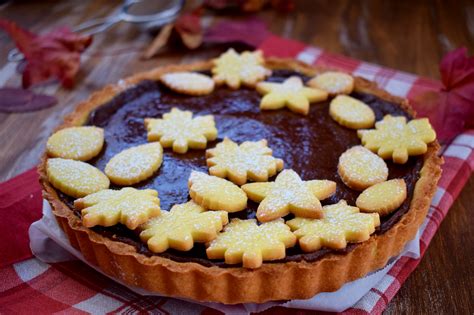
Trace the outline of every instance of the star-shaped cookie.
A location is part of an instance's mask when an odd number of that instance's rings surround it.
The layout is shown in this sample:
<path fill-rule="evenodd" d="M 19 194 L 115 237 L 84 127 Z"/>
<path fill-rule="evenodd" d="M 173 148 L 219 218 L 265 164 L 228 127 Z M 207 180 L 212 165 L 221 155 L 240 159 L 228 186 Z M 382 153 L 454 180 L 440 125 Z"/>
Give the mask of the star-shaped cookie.
<path fill-rule="evenodd" d="M 242 188 L 250 199 L 256 202 L 260 202 L 257 212 L 257 217 L 260 222 L 267 222 L 285 216 L 290 213 L 303 217 L 312 218 L 319 218 L 322 216 L 320 199 L 322 200 L 328 197 L 334 193 L 337 185 L 331 181 L 320 181 L 316 180 L 308 181 L 303 181 L 295 171 L 291 170 L 283 170 L 277 177 L 274 182 L 252 183 L 243 185 Z"/>
<path fill-rule="evenodd" d="M 263 65 L 264 60 L 261 51 L 249 52 L 248 51 L 238 54 L 234 49 L 230 49 L 218 58 L 214 60 L 214 67 L 212 68 L 213 78 L 217 85 L 221 85 L 225 84 L 233 89 L 238 89 L 242 85 L 254 87 L 256 83 L 262 80 L 271 74 L 270 70 L 266 69 Z"/>
<path fill-rule="evenodd" d="M 282 219 L 257 225 L 254 219 L 247 220 L 233 219 L 230 224 L 225 227 L 224 231 L 219 234 L 216 239 L 210 242 L 206 252 L 209 259 L 220 259 L 224 258 L 227 264 L 235 264 L 242 263 L 244 268 L 257 268 L 261 266 L 263 261 L 280 259 L 284 258 L 286 254 L 285 249 L 294 246 L 296 242 L 296 238 L 290 230 L 284 223 Z"/>
<path fill-rule="evenodd" d="M 223 226 L 228 223 L 228 214 L 224 211 L 207 211 L 202 207 L 191 201 L 184 204 L 174 205 L 169 212 L 163 210 L 160 216 L 151 219 L 140 227 L 143 231 L 140 234 L 140 238 L 147 243 L 148 247 L 152 252 L 159 253 L 163 252 L 170 248 L 183 251 L 189 251 L 193 246 L 194 242 L 207 242 L 211 241 L 217 237 L 217 233 L 222 230 Z"/>
<path fill-rule="evenodd" d="M 129 187 L 118 190 L 114 190 L 108 189 L 100 191 L 74 201 L 75 208 L 81 210 L 83 226 L 92 227 L 97 225 L 106 226 L 112 226 L 121 223 L 125 225 L 130 229 L 133 230 L 141 224 L 146 222 L 150 218 L 160 215 L 160 202 L 157 191 L 150 189 L 140 190 Z"/>
<path fill-rule="evenodd" d="M 347 205 L 346 200 L 340 200 L 339 203 L 323 207 L 324 218 L 320 219 L 310 219 L 297 217 L 285 223 L 292 229 L 299 240 L 300 247 L 306 252 L 312 252 L 324 247 L 336 249 L 342 249 L 346 247 L 348 242 L 365 242 L 380 224 L 379 214 L 375 213 L 360 213 L 358 208 Z"/>
<path fill-rule="evenodd" d="M 275 110 L 280 109 L 286 106 L 292 111 L 300 114 L 307 115 L 309 112 L 310 103 L 323 101 L 328 98 L 328 94 L 326 91 L 314 88 L 306 87 L 298 76 L 292 76 L 284 81 L 283 83 L 267 82 L 262 82 L 258 83 L 256 88 L 258 92 L 264 95 L 260 103 L 260 108 L 263 110 Z"/>
<path fill-rule="evenodd" d="M 145 118 L 145 125 L 148 131 L 148 141 L 159 141 L 164 148 L 172 147 L 174 152 L 179 153 L 186 153 L 188 148 L 195 149 L 205 149 L 207 145 L 207 141 L 211 141 L 217 139 L 217 131 L 214 120 L 213 115 L 200 116 L 193 118 L 193 113 L 190 111 L 182 111 L 177 108 L 173 108 L 170 112 L 163 115 L 163 119 Z"/>
<path fill-rule="evenodd" d="M 238 185 L 242 185 L 246 183 L 248 179 L 255 181 L 267 181 L 269 177 L 274 175 L 283 168 L 283 160 L 272 157 L 272 151 L 267 145 L 267 141 L 264 139 L 256 142 L 246 141 L 239 145 L 226 137 L 221 143 L 217 144 L 215 148 L 206 150 L 207 162 L 210 175 L 226 178 Z"/>
<path fill-rule="evenodd" d="M 417 119 L 412 120 L 407 123 L 404 116 L 395 117 L 387 114 L 383 119 L 375 124 L 375 129 L 367 130 L 358 130 L 358 135 L 361 139 L 363 145 L 370 150 L 376 153 L 384 159 L 392 158 L 395 163 L 402 164 L 406 163 L 410 155 L 419 155 L 424 154 L 427 150 L 427 144 L 432 142 L 436 139 L 436 135 L 427 118 Z"/>

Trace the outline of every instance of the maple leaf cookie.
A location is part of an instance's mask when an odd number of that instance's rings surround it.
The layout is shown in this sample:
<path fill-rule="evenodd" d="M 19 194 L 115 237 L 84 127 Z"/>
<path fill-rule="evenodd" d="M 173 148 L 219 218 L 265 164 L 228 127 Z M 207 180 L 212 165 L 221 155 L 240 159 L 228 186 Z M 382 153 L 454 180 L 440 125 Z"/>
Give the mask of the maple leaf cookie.
<path fill-rule="evenodd" d="M 247 205 L 247 197 L 245 193 L 241 188 L 229 181 L 215 176 L 211 176 L 201 172 L 192 171 L 188 183 L 190 196 L 196 203 L 207 209 L 214 210 L 223 210 L 229 212 L 236 212 L 245 209 Z"/>
<path fill-rule="evenodd" d="M 218 177 L 227 178 L 238 185 L 242 185 L 246 183 L 248 179 L 255 181 L 267 181 L 269 177 L 274 175 L 283 168 L 283 160 L 272 157 L 272 151 L 267 145 L 267 140 L 261 140 L 256 142 L 246 141 L 239 145 L 226 137 L 222 142 L 217 144 L 215 148 L 206 150 L 207 162 L 210 174 Z"/>
<path fill-rule="evenodd" d="M 200 116 L 193 118 L 193 113 L 190 111 L 182 111 L 177 108 L 172 108 L 170 112 L 163 115 L 163 119 L 145 118 L 145 125 L 148 131 L 148 141 L 159 141 L 164 148 L 172 147 L 174 152 L 179 153 L 186 153 L 188 148 L 195 149 L 205 149 L 207 145 L 207 141 L 214 141 L 217 137 L 217 131 L 214 120 L 213 115 Z"/>
<path fill-rule="evenodd" d="M 113 157 L 107 164 L 104 171 L 113 184 L 120 185 L 131 185 L 137 183 L 150 177 L 158 170 L 162 162 L 163 154 L 163 150 L 160 143 L 149 143 L 129 148 L 122 151 Z"/>
<path fill-rule="evenodd" d="M 329 111 L 330 116 L 337 122 L 341 125 L 352 129 L 369 128 L 373 126 L 375 121 L 375 114 L 369 106 L 362 102 L 356 99 L 346 95 L 338 95 L 331 101 Z"/>
<path fill-rule="evenodd" d="M 228 214 L 224 211 L 207 211 L 202 207 L 191 201 L 184 204 L 174 205 L 169 212 L 163 210 L 160 216 L 151 219 L 140 227 L 143 231 L 140 234 L 140 238 L 147 243 L 149 249 L 155 253 L 160 253 L 165 251 L 169 248 L 183 251 L 187 251 L 191 249 L 195 242 L 207 242 L 211 241 L 217 237 L 217 233 L 222 230 L 223 226 L 228 223 Z"/>
<path fill-rule="evenodd" d="M 387 180 L 389 171 L 385 161 L 376 154 L 362 146 L 355 146 L 345 151 L 340 157 L 338 165 L 338 172 L 343 182 L 349 187 L 356 190 L 363 190 L 368 187 Z"/>
<path fill-rule="evenodd" d="M 327 92 L 332 96 L 340 94 L 349 94 L 353 91 L 354 87 L 354 79 L 351 75 L 341 72 L 328 71 L 318 75 L 313 78 L 309 81 L 307 83 L 308 86 L 316 88 L 323 90 Z"/>
<path fill-rule="evenodd" d="M 146 222 L 150 218 L 160 215 L 160 202 L 157 191 L 150 189 L 140 190 L 129 187 L 118 190 L 107 189 L 89 195 L 83 198 L 75 200 L 74 204 L 75 208 L 81 210 L 83 226 L 92 227 L 97 225 L 104 226 L 112 226 L 121 223 L 125 225 L 130 229 L 133 230 L 141 224 Z"/>
<path fill-rule="evenodd" d="M 336 249 L 342 249 L 346 247 L 348 242 L 353 243 L 366 241 L 375 230 L 376 227 L 380 225 L 380 219 L 378 213 L 360 213 L 358 208 L 347 205 L 346 200 L 340 200 L 337 204 L 329 205 L 323 207 L 324 218 L 320 219 L 309 219 L 297 217 L 286 222 L 291 228 L 298 239 L 301 249 L 306 252 L 310 252 L 318 250 L 324 247 Z"/>
<path fill-rule="evenodd" d="M 303 181 L 295 171 L 291 170 L 283 170 L 277 177 L 274 182 L 252 183 L 243 185 L 242 188 L 250 199 L 256 202 L 260 202 L 257 212 L 257 219 L 261 222 L 267 222 L 285 216 L 290 213 L 303 217 L 314 218 L 319 218 L 322 216 L 321 205 L 318 195 L 323 199 L 327 198 L 335 192 L 336 186 L 334 182 L 328 181 Z"/>
<path fill-rule="evenodd" d="M 213 79 L 217 85 L 221 85 L 225 84 L 232 89 L 239 89 L 242 84 L 250 87 L 254 87 L 256 83 L 262 80 L 271 74 L 271 71 L 263 66 L 264 59 L 261 51 L 249 52 L 248 51 L 238 54 L 234 49 L 230 49 L 212 62 L 215 64 L 212 69 Z"/>
<path fill-rule="evenodd" d="M 67 195 L 78 198 L 108 188 L 110 184 L 110 182 L 106 175 L 102 173 L 99 169 L 85 162 L 67 159 L 57 158 L 51 158 L 47 160 L 46 171 L 49 182 L 56 188 Z"/>
<path fill-rule="evenodd" d="M 292 111 L 300 114 L 307 115 L 309 111 L 310 103 L 322 101 L 326 100 L 328 97 L 328 93 L 322 90 L 313 88 L 305 87 L 300 77 L 293 76 L 287 79 L 283 83 L 267 82 L 262 82 L 258 83 L 256 88 L 258 92 L 264 96 L 260 103 L 260 108 L 263 110 L 275 110 L 280 109 L 286 106 Z"/>
<path fill-rule="evenodd" d="M 407 189 L 405 181 L 402 179 L 393 179 L 388 181 L 376 184 L 368 188 L 361 193 L 357 199 L 356 202 L 357 207 L 359 207 L 361 211 L 368 212 L 375 212 L 382 216 L 384 216 L 399 208 L 405 200 L 407 196 Z"/>
<path fill-rule="evenodd" d="M 46 147 L 47 147 L 47 152 L 49 156 L 54 157 L 84 161 L 89 160 L 99 154 L 102 149 L 104 142 L 104 132 L 102 128 L 91 126 L 82 126 L 80 127 L 72 127 L 59 130 L 49 137 Z"/>
<path fill-rule="evenodd" d="M 248 268 L 257 268 L 261 266 L 263 261 L 275 260 L 284 258 L 286 254 L 285 249 L 294 246 L 296 242 L 296 238 L 290 230 L 284 223 L 282 219 L 276 220 L 258 225 L 254 219 L 245 220 L 233 219 L 217 237 L 216 239 L 209 243 L 206 253 L 209 259 L 225 259 L 226 264 L 235 264 L 242 263 L 243 267 Z"/>
<path fill-rule="evenodd" d="M 376 153 L 384 159 L 392 158 L 395 163 L 402 164 L 406 163 L 409 156 L 420 155 L 426 153 L 427 149 L 427 145 L 436 139 L 436 135 L 427 118 L 417 119 L 413 119 L 407 123 L 406 118 L 402 116 L 396 117 L 387 114 L 382 121 L 378 121 L 375 125 L 375 129 L 367 130 L 358 130 L 358 135 L 361 139 L 363 145 L 370 150 Z"/>
<path fill-rule="evenodd" d="M 178 93 L 196 96 L 210 94 L 214 89 L 214 81 L 209 77 L 203 74 L 192 72 L 175 72 L 171 73 L 167 73 L 161 76 L 160 81 L 166 86 L 170 89 Z"/>

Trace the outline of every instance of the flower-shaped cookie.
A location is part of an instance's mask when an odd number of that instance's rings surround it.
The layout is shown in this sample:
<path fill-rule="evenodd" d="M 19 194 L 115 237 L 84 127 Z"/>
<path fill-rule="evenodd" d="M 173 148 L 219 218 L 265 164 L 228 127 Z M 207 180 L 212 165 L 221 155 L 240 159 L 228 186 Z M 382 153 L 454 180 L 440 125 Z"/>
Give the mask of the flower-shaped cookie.
<path fill-rule="evenodd" d="M 300 114 L 307 115 L 309 112 L 310 103 L 322 101 L 326 100 L 328 97 L 328 92 L 314 88 L 310 88 L 303 85 L 301 78 L 294 76 L 287 79 L 282 83 L 268 82 L 262 82 L 258 83 L 256 88 L 258 92 L 264 95 L 260 103 L 260 108 L 263 110 L 275 110 L 280 109 L 286 106 L 292 111 Z"/>
<path fill-rule="evenodd" d="M 264 60 L 261 51 L 237 53 L 234 49 L 230 49 L 218 58 L 214 60 L 214 67 L 212 68 L 213 78 L 216 84 L 220 85 L 225 84 L 233 89 L 238 89 L 242 84 L 250 87 L 254 87 L 256 83 L 262 80 L 271 74 L 270 70 L 266 69 L 263 65 Z"/>
<path fill-rule="evenodd" d="M 375 124 L 375 129 L 367 130 L 358 130 L 358 135 L 361 139 L 363 145 L 380 156 L 385 159 L 392 158 L 395 163 L 402 164 L 407 162 L 409 155 L 419 155 L 424 154 L 427 150 L 427 145 L 436 139 L 436 135 L 427 118 L 410 120 L 407 124 L 404 116 L 396 117 L 387 114 L 383 119 Z"/>
<path fill-rule="evenodd" d="M 235 264 L 242 263 L 244 268 L 257 268 L 261 266 L 263 261 L 280 259 L 284 258 L 286 254 L 285 249 L 294 246 L 296 242 L 296 238 L 290 230 L 281 219 L 257 225 L 255 220 L 245 220 L 233 219 L 230 224 L 225 227 L 224 231 L 219 234 L 217 238 L 210 243 L 206 251 L 208 258 L 213 259 L 220 259 L 224 258 L 227 264 Z"/>
<path fill-rule="evenodd" d="M 145 118 L 145 125 L 148 131 L 148 141 L 159 141 L 164 148 L 172 147 L 174 152 L 181 153 L 186 153 L 188 148 L 195 149 L 202 149 L 206 148 L 208 140 L 211 141 L 216 139 L 217 135 L 214 119 L 212 115 L 201 116 L 193 118 L 193 113 L 189 111 L 182 111 L 177 108 L 172 108 L 171 112 L 164 114 L 162 119 Z"/>
<path fill-rule="evenodd" d="M 215 176 L 211 176 L 201 172 L 192 171 L 188 181 L 189 193 L 193 201 L 207 209 L 214 210 L 223 210 L 229 212 L 235 212 L 243 210 L 247 205 L 247 197 L 245 193 L 241 188 L 229 181 Z"/>
<path fill-rule="evenodd" d="M 160 143 L 148 143 L 126 149 L 114 156 L 107 164 L 104 171 L 112 182 L 117 185 L 132 185 L 151 177 L 159 168 L 162 162 L 163 154 L 163 150 Z"/>
<path fill-rule="evenodd" d="M 160 215 L 160 202 L 157 191 L 151 189 L 139 190 L 129 187 L 118 190 L 114 190 L 108 189 L 97 192 L 80 199 L 75 200 L 74 204 L 75 208 L 81 210 L 83 226 L 92 227 L 97 225 L 104 226 L 112 226 L 121 223 L 125 225 L 130 229 L 134 229 L 141 224 L 146 222 L 150 218 Z"/>
<path fill-rule="evenodd" d="M 193 246 L 194 242 L 207 242 L 211 241 L 217 237 L 217 233 L 222 230 L 223 226 L 228 223 L 228 214 L 224 211 L 210 211 L 206 212 L 204 208 L 191 201 L 184 204 L 174 205 L 169 212 L 163 210 L 160 216 L 151 219 L 140 227 L 144 230 L 140 234 L 140 238 L 147 243 L 148 247 L 152 252 L 159 253 L 166 251 L 169 248 L 184 251 L 190 250 Z"/>
<path fill-rule="evenodd" d="M 314 218 L 319 218 L 322 216 L 320 199 L 325 199 L 335 192 L 336 186 L 334 182 L 328 181 L 303 181 L 295 171 L 291 170 L 283 170 L 277 177 L 274 182 L 252 183 L 243 185 L 242 188 L 250 199 L 256 202 L 260 202 L 257 212 L 257 217 L 260 222 L 267 222 L 284 216 L 290 213 L 303 217 Z"/>
<path fill-rule="evenodd" d="M 73 127 L 62 129 L 56 132 L 51 136 L 49 138 L 47 142 L 47 152 L 49 156 L 75 160 L 86 161 L 98 155 L 102 149 L 104 142 L 104 132 L 102 128 L 91 126 L 82 126 L 80 127 Z"/>
<path fill-rule="evenodd" d="M 283 160 L 272 157 L 272 151 L 267 145 L 267 141 L 264 139 L 256 142 L 246 141 L 239 145 L 228 138 L 224 138 L 223 142 L 217 144 L 215 148 L 207 150 L 206 155 L 210 174 L 218 177 L 227 178 L 238 185 L 242 185 L 246 183 L 248 179 L 255 181 L 267 181 L 269 177 L 274 175 L 283 168 Z"/>
<path fill-rule="evenodd" d="M 324 218 L 320 219 L 309 219 L 297 217 L 286 222 L 291 228 L 299 240 L 299 244 L 303 251 L 308 252 L 316 251 L 322 247 L 327 247 L 335 249 L 342 249 L 346 247 L 348 242 L 361 242 L 366 241 L 375 230 L 376 227 L 380 225 L 380 219 L 378 213 L 360 213 L 358 208 L 347 205 L 346 200 L 341 200 L 336 204 L 323 207 Z"/>
<path fill-rule="evenodd" d="M 78 198 L 109 188 L 110 182 L 106 175 L 102 173 L 99 169 L 87 163 L 80 161 L 58 158 L 51 158 L 47 160 L 46 171 L 49 182 L 57 189 L 66 194 L 73 197 Z"/>

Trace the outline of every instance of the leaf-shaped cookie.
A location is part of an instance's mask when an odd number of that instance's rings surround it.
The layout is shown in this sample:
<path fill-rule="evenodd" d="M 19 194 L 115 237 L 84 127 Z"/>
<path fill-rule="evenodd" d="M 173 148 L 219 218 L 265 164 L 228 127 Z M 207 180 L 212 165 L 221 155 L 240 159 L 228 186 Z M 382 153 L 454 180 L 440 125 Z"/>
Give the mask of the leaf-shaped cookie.
<path fill-rule="evenodd" d="M 337 122 L 341 125 L 349 128 L 354 129 L 369 128 L 373 126 L 375 121 L 375 113 L 369 106 L 355 98 L 345 95 L 338 95 L 331 101 L 329 111 L 330 116 Z"/>
<path fill-rule="evenodd" d="M 203 95 L 210 94 L 214 89 L 214 81 L 209 77 L 203 74 L 192 72 L 174 72 L 172 73 L 167 73 L 160 77 L 160 81 L 169 88 L 174 91 L 179 93 L 191 95 Z"/>
<path fill-rule="evenodd" d="M 299 240 L 299 244 L 303 251 L 308 252 L 316 251 L 322 247 L 327 247 L 337 249 L 342 249 L 346 247 L 347 243 L 362 242 L 368 240 L 370 236 L 380 224 L 380 219 L 378 213 L 360 213 L 358 208 L 347 205 L 346 200 L 341 200 L 336 204 L 322 207 L 324 215 L 322 219 L 310 219 L 297 217 L 286 222 L 291 228 Z"/>
<path fill-rule="evenodd" d="M 182 111 L 177 108 L 172 108 L 171 112 L 164 114 L 162 119 L 145 118 L 145 125 L 148 131 L 148 141 L 159 141 L 164 148 L 172 147 L 174 152 L 179 153 L 186 153 L 188 148 L 195 149 L 202 149 L 206 148 L 208 139 L 210 141 L 217 139 L 217 131 L 214 120 L 213 115 L 201 116 L 193 118 L 193 113 L 189 111 Z"/>
<path fill-rule="evenodd" d="M 250 199 L 256 202 L 260 202 L 257 212 L 257 217 L 260 222 L 267 222 L 285 216 L 290 213 L 303 217 L 314 218 L 320 218 L 322 215 L 321 209 L 321 204 L 318 197 L 325 199 L 334 193 L 336 188 L 336 183 L 329 181 L 303 181 L 295 171 L 291 170 L 283 170 L 277 177 L 274 182 L 252 183 L 243 185 L 242 188 L 247 194 Z"/>
<path fill-rule="evenodd" d="M 363 145 L 370 150 L 376 153 L 384 159 L 392 158 L 395 163 L 402 164 L 406 163 L 409 156 L 424 154 L 427 150 L 427 144 L 433 142 L 436 138 L 436 134 L 429 122 L 426 118 L 412 120 L 406 123 L 406 118 L 402 116 L 395 117 L 387 114 L 382 121 L 378 121 L 375 125 L 375 129 L 367 130 L 358 130 L 358 135 L 361 139 Z"/>
<path fill-rule="evenodd" d="M 190 250 L 193 246 L 194 242 L 207 242 L 211 241 L 217 237 L 217 233 L 222 230 L 223 226 L 228 223 L 228 214 L 224 211 L 207 211 L 202 207 L 191 201 L 184 204 L 174 205 L 169 212 L 162 211 L 160 216 L 151 219 L 140 227 L 143 231 L 139 234 L 142 241 L 147 242 L 148 247 L 152 252 L 159 253 L 166 251 L 169 248 L 184 251 Z"/>
<path fill-rule="evenodd" d="M 282 219 L 276 220 L 258 225 L 254 219 L 246 220 L 233 219 L 230 224 L 225 227 L 224 232 L 221 232 L 216 239 L 210 242 L 206 252 L 209 259 L 220 259 L 224 258 L 227 264 L 235 264 L 242 263 L 244 268 L 257 268 L 261 266 L 263 261 L 282 259 L 286 254 L 285 249 L 293 246 L 296 242 L 296 238 L 290 230 L 284 223 Z"/>
<path fill-rule="evenodd" d="M 107 164 L 104 171 L 105 173 L 114 184 L 119 185 L 132 185 L 150 177 L 158 170 L 162 162 L 163 154 L 163 150 L 160 143 L 149 143 L 129 148 L 122 151 L 113 157 Z"/>
<path fill-rule="evenodd" d="M 356 200 L 356 204 L 360 209 L 361 211 L 368 212 L 376 212 L 382 216 L 386 215 L 400 207 L 407 197 L 407 190 L 405 182 L 403 179 L 393 179 L 388 181 L 379 183 L 368 188 L 362 192 Z"/>
<path fill-rule="evenodd" d="M 215 148 L 207 150 L 206 155 L 210 174 L 218 177 L 227 178 L 238 185 L 242 185 L 246 183 L 248 179 L 255 181 L 267 181 L 269 177 L 274 175 L 283 168 L 283 160 L 272 157 L 272 150 L 268 148 L 266 139 L 255 142 L 247 141 L 239 145 L 228 138 L 224 138 L 223 142 L 217 144 Z"/>
<path fill-rule="evenodd" d="M 112 226 L 121 223 L 125 225 L 132 230 L 149 219 L 156 216 L 160 215 L 160 202 L 157 191 L 150 189 L 140 190 L 128 187 L 117 190 L 106 189 L 79 199 L 75 200 L 74 204 L 75 208 L 81 210 L 83 226 L 92 227 L 97 225 L 104 226 Z"/>
<path fill-rule="evenodd" d="M 373 185 L 387 180 L 389 171 L 385 161 L 376 154 L 362 146 L 355 146 L 345 151 L 340 157 L 338 165 L 338 173 L 345 184 L 355 190 L 362 190 Z"/>
<path fill-rule="evenodd" d="M 322 90 L 306 87 L 303 84 L 301 78 L 294 76 L 287 79 L 282 83 L 268 82 L 262 82 L 258 83 L 256 88 L 258 92 L 264 95 L 260 103 L 260 108 L 263 110 L 275 110 L 287 107 L 292 111 L 300 114 L 307 115 L 309 112 L 310 103 L 322 101 L 326 100 L 328 97 L 328 93 Z"/>
<path fill-rule="evenodd" d="M 238 89 L 242 85 L 254 87 L 257 82 L 262 80 L 271 74 L 271 71 L 267 69 L 263 66 L 264 59 L 261 51 L 237 53 L 234 49 L 230 49 L 212 62 L 214 62 L 214 67 L 212 68 L 213 78 L 216 84 L 220 85 L 225 84 L 233 89 Z"/>
<path fill-rule="evenodd" d="M 46 171 L 49 182 L 56 188 L 67 195 L 78 198 L 108 188 L 110 184 L 109 179 L 97 168 L 87 163 L 79 161 L 59 158 L 51 158 L 47 160 Z"/>
<path fill-rule="evenodd" d="M 352 76 L 348 74 L 341 72 L 329 71 L 318 75 L 313 78 L 309 81 L 307 83 L 308 86 L 324 90 L 331 95 L 345 94 L 349 94 L 353 91 L 354 85 L 354 80 Z"/>
<path fill-rule="evenodd" d="M 47 152 L 49 156 L 75 160 L 86 161 L 98 155 L 102 149 L 104 142 L 104 132 L 102 128 L 91 126 L 82 126 L 80 127 L 73 127 L 62 129 L 56 132 L 51 136 L 49 138 L 47 142 Z"/>
<path fill-rule="evenodd" d="M 214 210 L 223 210 L 229 212 L 235 212 L 243 210 L 247 205 L 247 197 L 244 191 L 236 185 L 229 181 L 215 176 L 211 176 L 201 172 L 192 171 L 188 183 L 190 196 L 196 203 L 207 209 Z"/>

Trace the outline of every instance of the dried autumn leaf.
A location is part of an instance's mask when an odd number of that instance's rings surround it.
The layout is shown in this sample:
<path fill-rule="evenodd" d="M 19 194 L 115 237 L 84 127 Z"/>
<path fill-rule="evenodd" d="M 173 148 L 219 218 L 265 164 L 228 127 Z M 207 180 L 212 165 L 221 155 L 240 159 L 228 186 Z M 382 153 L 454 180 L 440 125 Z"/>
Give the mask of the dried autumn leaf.
<path fill-rule="evenodd" d="M 465 129 L 474 127 L 474 57 L 467 57 L 467 49 L 463 47 L 455 50 L 445 55 L 440 64 L 440 70 L 442 82 L 444 87 L 439 91 L 427 91 L 415 96 L 412 100 L 413 106 L 420 116 L 429 118 L 431 123 L 437 132 L 438 139 L 445 143 L 448 142 Z"/>
<path fill-rule="evenodd" d="M 57 103 L 57 99 L 53 96 L 37 94 L 25 89 L 9 87 L 0 88 L 0 112 L 12 113 L 15 112 L 25 112 L 38 110 L 50 107 Z"/>
<path fill-rule="evenodd" d="M 201 25 L 200 21 L 202 13 L 202 8 L 198 7 L 192 11 L 181 16 L 173 23 L 168 24 L 162 27 L 160 31 L 150 45 L 143 54 L 142 58 L 147 59 L 151 58 L 157 54 L 166 44 L 168 44 L 173 36 L 178 37 L 185 46 L 190 49 L 194 49 L 200 46 L 203 38 Z"/>
<path fill-rule="evenodd" d="M 228 11 L 237 9 L 243 12 L 256 12 L 264 9 L 266 5 L 270 4 L 272 8 L 280 12 L 286 13 L 291 11 L 295 8 L 294 0 L 205 0 L 204 5 L 208 8 L 215 10 L 222 11 Z"/>
<path fill-rule="evenodd" d="M 204 43 L 219 43 L 240 42 L 255 47 L 257 47 L 271 34 L 267 28 L 265 22 L 258 18 L 254 17 L 251 18 L 234 21 L 225 20 L 215 24 L 208 28 L 204 36 Z"/>
<path fill-rule="evenodd" d="M 23 72 L 22 84 L 25 88 L 52 78 L 58 79 L 65 88 L 71 88 L 74 84 L 74 79 L 79 69 L 81 53 L 92 43 L 92 36 L 80 35 L 75 33 L 66 27 L 57 28 L 50 32 L 43 35 L 38 35 L 22 28 L 13 22 L 8 20 L 0 19 L 0 27 L 8 33 L 24 56 L 27 62 Z"/>
<path fill-rule="evenodd" d="M 202 42 L 203 35 L 202 29 L 200 21 L 202 13 L 202 8 L 198 6 L 198 8 L 189 13 L 183 15 L 178 18 L 175 23 L 175 30 L 179 35 L 183 43 L 186 47 L 190 49 L 194 49 L 200 46 Z"/>

